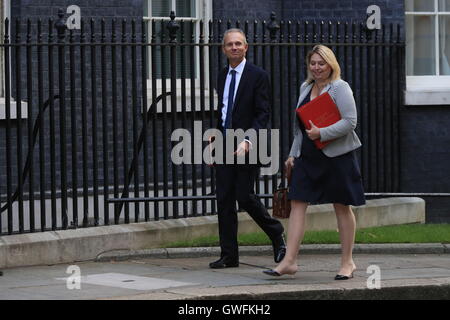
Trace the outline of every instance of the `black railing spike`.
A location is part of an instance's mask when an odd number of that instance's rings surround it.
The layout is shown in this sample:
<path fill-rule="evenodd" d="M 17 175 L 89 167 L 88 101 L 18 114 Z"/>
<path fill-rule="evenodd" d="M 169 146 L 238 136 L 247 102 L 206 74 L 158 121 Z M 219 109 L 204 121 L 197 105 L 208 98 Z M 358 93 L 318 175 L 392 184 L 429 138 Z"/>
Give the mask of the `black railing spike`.
<path fill-rule="evenodd" d="M 330 43 L 332 42 L 333 36 L 333 25 L 332 21 L 329 20 L 327 25 L 328 41 Z M 340 23 L 338 20 L 335 25 L 336 25 L 336 29 L 339 29 L 339 25 Z"/>
<path fill-rule="evenodd" d="M 16 24 L 16 34 L 15 39 L 16 43 L 20 43 L 21 39 L 21 23 L 19 18 L 16 18 L 15 22 Z"/>
<path fill-rule="evenodd" d="M 309 33 L 308 35 L 309 29 L 308 31 L 309 23 L 310 22 L 306 21 L 304 23 L 304 31 L 305 39 L 305 43 L 308 43 L 309 39 Z"/>
<path fill-rule="evenodd" d="M 276 22 L 276 16 L 275 12 L 272 12 L 270 17 L 270 21 L 267 27 L 270 33 L 270 36 L 271 42 L 276 42 L 276 35 L 279 29 L 280 29 L 280 25 Z"/>
<path fill-rule="evenodd" d="M 325 22 L 322 20 L 320 23 L 319 27 L 320 41 L 322 43 L 324 43 L 325 39 L 324 30 Z"/>
<path fill-rule="evenodd" d="M 65 15 L 63 10 L 61 7 L 58 11 L 58 18 L 56 22 L 55 23 L 55 28 L 57 29 L 58 37 L 60 40 L 65 37 L 66 28 L 67 28 L 65 19 L 64 18 Z"/>
<path fill-rule="evenodd" d="M 280 41 L 279 41 L 280 43 L 284 42 L 284 35 L 285 23 L 284 21 L 280 21 Z"/>
<path fill-rule="evenodd" d="M 263 43 L 266 43 L 267 41 L 267 37 L 266 30 L 267 24 L 265 20 L 263 20 L 262 23 L 262 39 Z"/>
<path fill-rule="evenodd" d="M 289 19 L 287 23 L 288 37 L 288 43 L 291 43 L 292 41 L 292 23 Z"/>
<path fill-rule="evenodd" d="M 167 28 L 169 32 L 170 43 L 172 43 L 176 42 L 177 32 L 180 27 L 178 23 L 178 22 L 175 21 L 176 16 L 174 11 L 171 11 L 170 16 L 171 21 L 167 24 Z"/>

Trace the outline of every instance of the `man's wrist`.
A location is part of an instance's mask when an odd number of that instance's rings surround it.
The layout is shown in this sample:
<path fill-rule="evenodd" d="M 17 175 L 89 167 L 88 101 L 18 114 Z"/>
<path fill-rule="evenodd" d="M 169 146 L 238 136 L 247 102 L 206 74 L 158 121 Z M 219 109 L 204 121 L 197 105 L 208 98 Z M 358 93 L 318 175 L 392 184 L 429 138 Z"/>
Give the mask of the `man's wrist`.
<path fill-rule="evenodd" d="M 244 139 L 244 141 L 248 143 L 250 148 L 251 150 L 252 148 L 252 142 L 248 139 Z"/>

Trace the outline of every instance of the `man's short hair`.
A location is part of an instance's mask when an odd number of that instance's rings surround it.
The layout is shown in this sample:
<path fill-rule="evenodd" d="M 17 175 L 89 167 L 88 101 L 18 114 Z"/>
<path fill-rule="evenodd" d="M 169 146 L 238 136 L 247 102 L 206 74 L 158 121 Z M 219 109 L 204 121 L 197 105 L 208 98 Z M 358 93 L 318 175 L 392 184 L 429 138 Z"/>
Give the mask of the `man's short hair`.
<path fill-rule="evenodd" d="M 245 33 L 240 29 L 238 28 L 231 28 L 227 30 L 224 33 L 222 41 L 222 45 L 225 45 L 225 37 L 230 33 L 239 33 L 243 36 L 244 40 L 244 44 L 246 45 L 248 44 L 247 41 Z"/>

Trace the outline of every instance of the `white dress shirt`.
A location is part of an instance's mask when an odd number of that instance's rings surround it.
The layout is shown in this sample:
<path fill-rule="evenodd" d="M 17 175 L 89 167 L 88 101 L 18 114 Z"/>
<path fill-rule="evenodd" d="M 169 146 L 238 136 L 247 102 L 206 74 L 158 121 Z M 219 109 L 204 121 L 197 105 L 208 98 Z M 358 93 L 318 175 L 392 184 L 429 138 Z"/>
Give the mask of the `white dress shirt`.
<path fill-rule="evenodd" d="M 235 70 L 236 72 L 235 86 L 233 96 L 233 100 L 235 103 L 236 95 L 239 86 L 240 80 L 243 73 L 246 62 L 246 61 L 245 57 L 244 60 L 235 68 L 234 69 L 230 67 L 229 68 L 225 83 L 224 91 L 223 96 L 222 119 L 222 124 L 224 128 L 225 126 L 225 122 L 227 113 L 227 109 L 229 96 L 229 88 L 232 77 L 231 72 L 231 70 Z"/>

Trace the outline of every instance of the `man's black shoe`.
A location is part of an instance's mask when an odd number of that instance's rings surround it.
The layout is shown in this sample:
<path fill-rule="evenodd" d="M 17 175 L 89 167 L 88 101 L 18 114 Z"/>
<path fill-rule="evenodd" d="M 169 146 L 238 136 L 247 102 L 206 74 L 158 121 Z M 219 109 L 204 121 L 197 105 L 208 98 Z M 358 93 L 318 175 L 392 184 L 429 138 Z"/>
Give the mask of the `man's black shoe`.
<path fill-rule="evenodd" d="M 238 260 L 234 260 L 230 259 L 223 257 L 225 258 L 220 258 L 219 260 L 212 262 L 209 265 L 209 267 L 213 269 L 219 269 L 226 268 L 239 267 L 239 263 Z"/>
<path fill-rule="evenodd" d="M 3 272 L 1 270 L 0 272 L 0 276 L 3 276 Z"/>
<path fill-rule="evenodd" d="M 286 244 L 285 242 L 284 235 L 281 235 L 277 240 L 273 241 L 272 242 L 274 253 L 274 259 L 275 263 L 278 263 L 282 261 L 286 253 Z"/>

